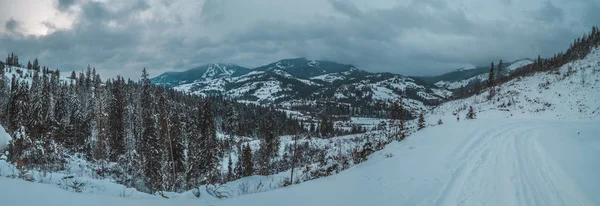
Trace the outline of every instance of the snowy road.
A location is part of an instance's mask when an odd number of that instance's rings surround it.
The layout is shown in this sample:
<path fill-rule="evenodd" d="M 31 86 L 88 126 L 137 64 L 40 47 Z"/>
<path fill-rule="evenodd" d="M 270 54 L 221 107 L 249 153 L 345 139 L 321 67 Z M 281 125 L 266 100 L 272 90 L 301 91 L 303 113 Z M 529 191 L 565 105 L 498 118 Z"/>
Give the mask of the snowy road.
<path fill-rule="evenodd" d="M 157 200 L 140 200 L 71 193 L 52 186 L 0 178 L 0 199 L 16 205 L 35 205 L 41 203 L 45 205 L 193 205 L 204 204 L 228 206 L 241 205 L 328 205 L 360 206 L 369 205 L 552 205 L 600 205 L 600 131 L 600 121 L 577 121 L 529 119 L 480 119 L 471 121 L 449 122 L 441 126 L 432 127 L 416 133 L 403 142 L 392 143 L 383 150 L 372 155 L 368 161 L 337 175 L 315 180 L 285 188 L 221 201 L 215 200 L 210 202 L 186 199 Z"/>
<path fill-rule="evenodd" d="M 496 127 L 480 129 L 459 147 L 449 161 L 456 163 L 456 167 L 452 169 L 451 177 L 447 183 L 443 186 L 439 196 L 435 200 L 436 205 L 459 205 L 463 204 L 478 205 L 592 205 L 591 201 L 583 193 L 572 179 L 562 170 L 560 165 L 552 159 L 540 142 L 553 141 L 547 130 L 566 129 L 573 129 L 571 125 L 552 123 L 542 123 L 521 122 L 501 125 Z"/>

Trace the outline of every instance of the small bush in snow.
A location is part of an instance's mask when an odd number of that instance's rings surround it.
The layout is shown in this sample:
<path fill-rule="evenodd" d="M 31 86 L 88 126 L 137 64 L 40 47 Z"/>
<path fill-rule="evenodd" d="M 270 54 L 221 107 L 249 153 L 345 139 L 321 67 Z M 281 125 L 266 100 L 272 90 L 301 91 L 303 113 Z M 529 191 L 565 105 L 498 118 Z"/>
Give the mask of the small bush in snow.
<path fill-rule="evenodd" d="M 390 158 L 394 156 L 392 153 L 385 153 L 384 156 L 384 158 Z"/>
<path fill-rule="evenodd" d="M 473 107 L 471 106 L 470 105 L 469 110 L 466 116 L 467 119 L 475 119 L 476 117 L 476 113 L 474 111 Z"/>
<path fill-rule="evenodd" d="M 64 177 L 63 177 L 60 183 L 59 184 L 60 187 L 66 190 L 71 190 L 77 193 L 81 193 L 83 190 L 86 184 L 86 183 L 76 179 L 75 178 L 73 175 L 69 175 Z"/>

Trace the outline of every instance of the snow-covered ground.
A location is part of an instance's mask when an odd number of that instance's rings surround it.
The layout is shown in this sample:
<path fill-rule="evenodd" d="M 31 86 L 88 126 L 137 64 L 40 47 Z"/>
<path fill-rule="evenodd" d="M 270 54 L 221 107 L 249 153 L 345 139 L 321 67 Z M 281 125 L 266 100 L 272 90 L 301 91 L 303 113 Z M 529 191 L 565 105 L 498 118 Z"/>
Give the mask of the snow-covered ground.
<path fill-rule="evenodd" d="M 2 156 L 2 154 L 1 152 L 5 150 L 8 145 L 10 140 L 12 140 L 12 139 L 9 134 L 7 134 L 5 130 L 1 125 L 0 127 L 0 156 Z"/>
<path fill-rule="evenodd" d="M 448 123 L 442 126 L 428 128 L 413 135 L 405 141 L 390 144 L 383 150 L 371 155 L 369 161 L 336 175 L 319 179 L 283 189 L 240 197 L 224 201 L 217 205 L 415 205 L 600 205 L 600 198 L 597 194 L 600 188 L 600 181 L 595 173 L 600 169 L 600 162 L 597 158 L 600 154 L 600 139 L 597 135 L 600 130 L 597 121 L 565 121 L 557 120 L 519 119 L 483 119 Z"/>
<path fill-rule="evenodd" d="M 600 188 L 600 179 L 596 177 L 600 166 L 600 143 L 598 121 L 547 120 L 530 118 L 482 119 L 446 123 L 441 126 L 427 128 L 414 134 L 402 142 L 395 142 L 370 156 L 368 161 L 339 174 L 272 191 L 241 196 L 226 200 L 218 200 L 207 197 L 191 201 L 189 196 L 176 197 L 171 200 L 110 197 L 68 192 L 55 187 L 4 178 L 0 178 L 0 200 L 11 205 L 61 205 L 195 205 L 204 203 L 227 206 L 240 205 L 596 205 L 600 204 L 600 196 L 596 195 Z"/>

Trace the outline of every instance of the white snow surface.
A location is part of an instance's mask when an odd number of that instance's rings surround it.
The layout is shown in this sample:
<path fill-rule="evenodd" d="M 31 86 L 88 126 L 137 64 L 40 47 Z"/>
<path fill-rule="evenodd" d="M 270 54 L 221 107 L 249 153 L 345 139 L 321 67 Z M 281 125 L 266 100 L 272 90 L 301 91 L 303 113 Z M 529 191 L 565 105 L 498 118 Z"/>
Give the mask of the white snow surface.
<path fill-rule="evenodd" d="M 342 80 L 346 77 L 338 73 L 332 73 L 330 74 L 326 74 L 313 77 L 310 77 L 310 79 L 322 80 L 323 81 L 331 83 L 336 81 L 338 80 Z"/>
<path fill-rule="evenodd" d="M 10 135 L 7 133 L 6 132 L 4 128 L 0 125 L 0 155 L 1 157 L 2 153 L 7 147 L 9 143 L 12 139 Z"/>

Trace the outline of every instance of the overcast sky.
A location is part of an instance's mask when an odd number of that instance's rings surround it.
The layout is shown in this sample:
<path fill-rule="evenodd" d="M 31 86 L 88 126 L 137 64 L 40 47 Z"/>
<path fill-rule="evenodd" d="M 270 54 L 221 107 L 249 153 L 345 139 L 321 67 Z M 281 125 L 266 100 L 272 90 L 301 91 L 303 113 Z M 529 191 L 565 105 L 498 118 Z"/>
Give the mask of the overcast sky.
<path fill-rule="evenodd" d="M 22 62 L 37 57 L 41 63 L 63 71 L 82 70 L 89 64 L 97 68 L 104 77 L 122 76 L 139 79 L 142 68 L 148 68 L 152 76 L 171 70 L 183 70 L 211 62 L 235 63 L 247 67 L 255 67 L 286 58 L 306 57 L 311 59 L 330 60 L 354 65 L 364 70 L 376 72 L 384 71 L 409 75 L 432 75 L 469 65 L 488 65 L 490 61 L 504 60 L 510 61 L 526 57 L 548 56 L 565 49 L 573 39 L 589 31 L 592 25 L 600 25 L 600 0 L 413 0 L 181 0 L 0 0 L 0 56 L 3 60 L 8 52 L 18 53 Z"/>

